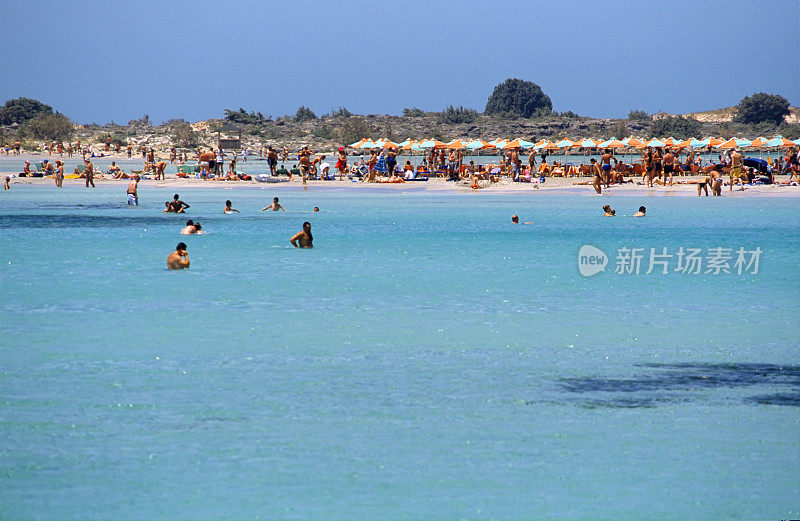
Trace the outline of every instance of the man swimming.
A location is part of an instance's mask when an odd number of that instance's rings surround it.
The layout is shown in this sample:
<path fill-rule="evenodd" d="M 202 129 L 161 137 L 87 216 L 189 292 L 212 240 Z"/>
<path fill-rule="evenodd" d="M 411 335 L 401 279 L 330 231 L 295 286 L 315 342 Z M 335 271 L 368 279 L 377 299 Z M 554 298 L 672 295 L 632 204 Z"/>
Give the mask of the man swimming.
<path fill-rule="evenodd" d="M 186 221 L 186 226 L 182 229 L 180 233 L 184 235 L 189 235 L 194 234 L 198 231 L 197 230 L 193 221 L 192 219 Z"/>
<path fill-rule="evenodd" d="M 604 210 L 604 217 L 610 217 L 615 216 L 615 210 L 614 210 L 609 206 L 611 205 L 605 205 L 601 208 Z"/>
<path fill-rule="evenodd" d="M 313 248 L 313 236 L 311 230 L 311 226 L 309 222 L 303 222 L 303 230 L 294 235 L 290 240 L 290 242 L 294 247 L 305 248 Z"/>
<path fill-rule="evenodd" d="M 640 206 L 638 212 L 635 213 L 634 212 L 633 217 L 644 217 L 646 213 L 646 207 L 642 206 Z"/>
<path fill-rule="evenodd" d="M 278 197 L 274 197 L 273 201 L 274 202 L 261 210 L 262 212 L 267 210 L 276 211 L 283 210 L 281 211 L 286 211 L 284 207 L 278 203 L 279 199 Z"/>
<path fill-rule="evenodd" d="M 138 206 L 138 182 L 140 181 L 140 177 L 137 173 L 130 182 L 127 188 L 127 202 L 129 206 Z"/>
<path fill-rule="evenodd" d="M 239 213 L 239 211 L 235 209 L 232 208 L 232 204 L 230 200 L 226 200 L 225 204 L 226 204 L 224 211 L 225 214 L 230 214 L 235 213 L 233 212 Z"/>
<path fill-rule="evenodd" d="M 169 270 L 178 270 L 188 268 L 190 267 L 190 262 L 188 256 L 187 247 L 185 243 L 181 242 L 176 245 L 176 250 L 170 254 L 167 259 L 167 265 Z"/>

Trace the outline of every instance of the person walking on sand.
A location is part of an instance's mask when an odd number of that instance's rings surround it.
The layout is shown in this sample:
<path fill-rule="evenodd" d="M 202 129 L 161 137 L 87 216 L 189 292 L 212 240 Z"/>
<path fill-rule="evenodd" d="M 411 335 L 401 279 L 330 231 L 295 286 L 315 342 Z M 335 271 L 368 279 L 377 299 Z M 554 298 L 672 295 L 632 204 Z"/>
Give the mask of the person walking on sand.
<path fill-rule="evenodd" d="M 185 269 L 190 267 L 190 261 L 188 255 L 186 243 L 181 242 L 177 244 L 175 251 L 170 254 L 167 259 L 167 267 L 171 270 L 176 270 Z"/>
<path fill-rule="evenodd" d="M 743 158 L 738 149 L 735 149 L 731 156 L 731 161 L 730 180 L 729 191 L 732 191 L 734 182 L 738 182 L 742 191 L 744 188 L 742 180 L 743 166 Z"/>
<path fill-rule="evenodd" d="M 92 187 L 96 187 L 93 181 L 94 171 L 94 166 L 90 159 L 86 159 L 85 162 L 85 168 L 84 172 L 85 176 L 85 185 L 88 189 L 90 183 Z"/>
<path fill-rule="evenodd" d="M 338 154 L 338 160 L 337 158 L 336 168 L 339 172 L 339 181 L 343 180 L 344 173 L 347 171 L 347 153 L 344 147 L 339 147 Z"/>
<path fill-rule="evenodd" d="M 279 204 L 279 199 L 278 197 L 274 197 L 273 201 L 274 202 L 269 205 L 261 210 L 259 211 L 268 211 L 266 210 L 275 211 L 280 211 L 278 210 L 286 211 L 284 207 L 283 206 Z"/>
<path fill-rule="evenodd" d="M 137 173 L 129 183 L 127 189 L 127 202 L 129 206 L 138 206 L 138 184 L 140 180 L 140 177 Z"/>
<path fill-rule="evenodd" d="M 313 248 L 313 236 L 311 230 L 311 226 L 309 222 L 303 222 L 303 230 L 294 235 L 290 240 L 290 242 L 294 247 L 299 248 Z"/>
<path fill-rule="evenodd" d="M 592 158 L 590 161 L 591 163 L 591 172 L 594 176 L 592 185 L 595 189 L 597 194 L 600 195 L 602 192 L 602 182 L 603 184 L 602 174 L 599 166 L 597 163 L 596 159 Z"/>

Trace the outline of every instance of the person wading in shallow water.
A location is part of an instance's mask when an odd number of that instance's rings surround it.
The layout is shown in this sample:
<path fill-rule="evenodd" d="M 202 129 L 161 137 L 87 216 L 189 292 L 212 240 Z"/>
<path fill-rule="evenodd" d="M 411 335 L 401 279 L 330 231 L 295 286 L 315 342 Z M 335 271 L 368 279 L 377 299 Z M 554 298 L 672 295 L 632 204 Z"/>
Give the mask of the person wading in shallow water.
<path fill-rule="evenodd" d="M 167 265 L 170 270 L 178 270 L 188 268 L 190 267 L 190 262 L 188 256 L 186 243 L 181 242 L 176 245 L 176 250 L 169 255 L 167 259 Z"/>
<path fill-rule="evenodd" d="M 295 235 L 290 239 L 291 244 L 295 247 L 304 248 L 313 248 L 313 236 L 311 230 L 311 226 L 309 222 L 303 222 L 303 230 Z"/>

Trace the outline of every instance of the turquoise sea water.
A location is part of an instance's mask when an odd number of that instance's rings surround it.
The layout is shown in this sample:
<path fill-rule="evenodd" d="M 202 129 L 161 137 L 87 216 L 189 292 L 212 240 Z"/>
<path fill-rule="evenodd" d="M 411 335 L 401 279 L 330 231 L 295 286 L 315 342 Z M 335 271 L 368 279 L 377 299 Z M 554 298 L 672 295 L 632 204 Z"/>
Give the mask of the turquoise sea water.
<path fill-rule="evenodd" d="M 800 330 L 798 277 L 800 202 L 795 198 L 724 198 L 455 194 L 285 187 L 180 190 L 181 198 L 192 206 L 186 216 L 159 213 L 174 191 L 144 184 L 138 209 L 125 206 L 124 185 L 96 188 L 16 185 L 0 197 L 0 440 L 0 509 L 3 518 L 241 518 L 710 519 L 797 518 L 800 507 Z M 616 274 L 613 267 L 619 247 L 666 248 L 673 254 L 681 247 L 763 249 L 758 274 L 644 274 Z M 606 272 L 587 278 L 578 273 L 577 252 L 584 243 L 599 247 L 610 256 Z M 186 241 L 193 267 L 180 273 L 165 270 L 165 258 L 180 240 Z M 287 241 L 307 219 L 313 224 L 314 250 L 296 250 Z M 207 235 L 184 237 L 178 233 L 186 218 L 201 220 Z M 257 213 L 277 194 L 288 212 Z M 617 218 L 601 219 L 601 204 L 615 206 Z M 224 199 L 231 199 L 241 214 L 223 215 Z M 649 209 L 645 219 L 628 218 L 641 203 Z M 510 225 L 512 212 L 534 225 Z"/>

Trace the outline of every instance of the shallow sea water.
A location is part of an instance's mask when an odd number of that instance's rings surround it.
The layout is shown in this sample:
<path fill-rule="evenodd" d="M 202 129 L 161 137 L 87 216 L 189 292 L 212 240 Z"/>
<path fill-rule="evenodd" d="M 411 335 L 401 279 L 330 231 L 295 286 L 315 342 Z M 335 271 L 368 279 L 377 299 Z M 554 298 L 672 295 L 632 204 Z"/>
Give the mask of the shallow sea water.
<path fill-rule="evenodd" d="M 185 216 L 159 213 L 173 192 L 141 184 L 141 207 L 126 207 L 123 186 L 96 188 L 17 185 L 0 196 L 0 499 L 3 518 L 285 518 L 708 519 L 797 518 L 800 483 L 800 373 L 797 263 L 800 256 L 800 200 L 791 198 L 725 198 L 454 194 L 284 187 L 181 190 L 181 198 L 192 206 Z M 758 274 L 615 274 L 617 248 L 762 248 Z M 578 273 L 577 252 L 584 243 L 598 246 L 610 256 L 606 272 L 587 278 Z M 176 273 L 165 269 L 165 257 L 181 239 L 188 244 L 192 269 Z M 287 242 L 306 219 L 312 223 L 315 249 L 297 251 Z M 202 221 L 207 235 L 185 237 L 178 234 L 185 218 Z M 257 213 L 277 194 L 288 212 Z M 599 217 L 605 202 L 618 209 L 614 220 Z M 241 214 L 223 215 L 224 199 L 231 199 Z M 645 219 L 628 218 L 641 203 L 649 209 Z M 512 212 L 535 225 L 510 225 Z"/>

